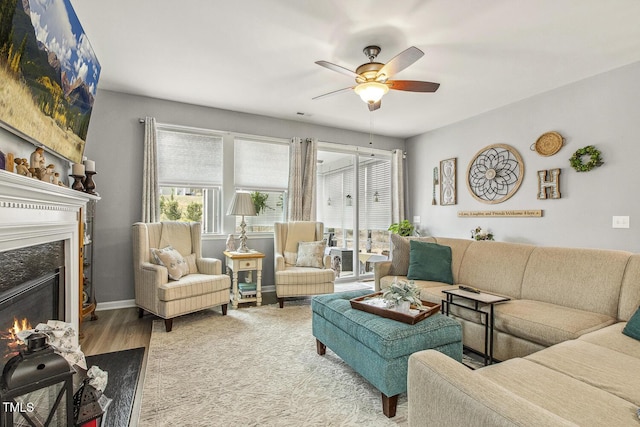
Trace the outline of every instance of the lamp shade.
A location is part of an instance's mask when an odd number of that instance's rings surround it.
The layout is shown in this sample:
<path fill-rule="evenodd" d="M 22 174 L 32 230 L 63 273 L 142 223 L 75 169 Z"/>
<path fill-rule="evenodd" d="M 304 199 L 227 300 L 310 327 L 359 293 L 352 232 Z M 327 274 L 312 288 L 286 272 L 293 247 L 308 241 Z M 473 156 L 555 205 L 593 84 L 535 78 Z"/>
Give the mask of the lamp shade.
<path fill-rule="evenodd" d="M 381 100 L 384 94 L 385 94 L 389 91 L 389 87 L 387 85 L 377 82 L 367 82 L 357 85 L 354 90 L 361 98 L 364 102 L 369 103 L 375 103 Z"/>
<path fill-rule="evenodd" d="M 245 216 L 257 216 L 254 205 L 250 193 L 246 192 L 236 192 L 226 215 Z"/>

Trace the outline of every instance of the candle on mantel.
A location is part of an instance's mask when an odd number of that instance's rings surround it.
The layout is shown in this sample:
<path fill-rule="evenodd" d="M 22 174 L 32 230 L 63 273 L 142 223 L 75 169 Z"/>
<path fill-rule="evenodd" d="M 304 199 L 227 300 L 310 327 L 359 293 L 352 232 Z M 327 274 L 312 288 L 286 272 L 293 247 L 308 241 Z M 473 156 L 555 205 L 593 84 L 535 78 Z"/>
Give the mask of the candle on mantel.
<path fill-rule="evenodd" d="M 72 175 L 75 176 L 84 176 L 85 172 L 85 166 L 82 164 L 77 164 L 77 163 L 72 165 Z"/>
<path fill-rule="evenodd" d="M 91 160 L 84 160 L 83 165 L 84 163 L 85 171 L 88 172 L 95 172 L 95 161 Z"/>

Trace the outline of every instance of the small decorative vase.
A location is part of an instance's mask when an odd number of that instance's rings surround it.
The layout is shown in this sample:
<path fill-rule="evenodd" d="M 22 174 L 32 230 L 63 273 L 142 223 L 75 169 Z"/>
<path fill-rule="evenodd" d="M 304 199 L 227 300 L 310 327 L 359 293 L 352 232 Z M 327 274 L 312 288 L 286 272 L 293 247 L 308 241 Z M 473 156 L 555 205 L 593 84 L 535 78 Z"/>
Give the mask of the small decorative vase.
<path fill-rule="evenodd" d="M 400 301 L 397 306 L 396 309 L 398 312 L 405 313 L 409 313 L 410 306 L 410 302 L 408 301 Z"/>

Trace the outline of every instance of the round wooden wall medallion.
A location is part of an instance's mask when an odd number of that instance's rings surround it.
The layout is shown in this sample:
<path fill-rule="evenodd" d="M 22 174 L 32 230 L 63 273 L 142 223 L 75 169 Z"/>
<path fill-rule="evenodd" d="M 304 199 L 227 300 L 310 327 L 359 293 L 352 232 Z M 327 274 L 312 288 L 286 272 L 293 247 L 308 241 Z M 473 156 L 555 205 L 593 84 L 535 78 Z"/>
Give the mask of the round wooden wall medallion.
<path fill-rule="evenodd" d="M 511 146 L 504 144 L 494 144 L 481 149 L 473 158 L 469 164 L 467 171 L 467 185 L 470 193 L 477 200 L 484 203 L 495 204 L 503 202 L 513 196 L 520 186 L 524 175 L 524 165 L 521 157 L 517 150 Z"/>

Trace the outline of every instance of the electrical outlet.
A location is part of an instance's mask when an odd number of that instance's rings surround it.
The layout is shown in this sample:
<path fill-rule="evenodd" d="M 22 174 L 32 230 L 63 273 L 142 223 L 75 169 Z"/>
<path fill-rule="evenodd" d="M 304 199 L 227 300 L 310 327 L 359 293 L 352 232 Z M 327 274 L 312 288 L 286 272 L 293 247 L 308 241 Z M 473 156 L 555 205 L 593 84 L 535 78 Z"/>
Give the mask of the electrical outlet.
<path fill-rule="evenodd" d="M 413 222 L 414 224 L 422 222 L 421 221 L 421 217 L 419 216 L 414 216 L 413 218 Z"/>
<path fill-rule="evenodd" d="M 629 228 L 629 216 L 613 216 L 612 223 L 612 228 Z"/>

